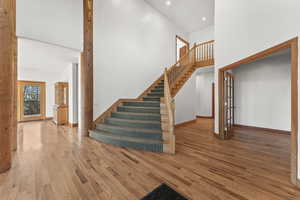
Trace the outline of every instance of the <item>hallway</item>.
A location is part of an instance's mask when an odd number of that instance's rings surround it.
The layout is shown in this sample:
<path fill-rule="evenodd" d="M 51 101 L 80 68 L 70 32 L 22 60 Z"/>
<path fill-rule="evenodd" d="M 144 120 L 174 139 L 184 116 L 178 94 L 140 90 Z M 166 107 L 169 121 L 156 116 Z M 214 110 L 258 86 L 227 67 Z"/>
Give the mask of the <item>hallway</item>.
<path fill-rule="evenodd" d="M 202 200 L 213 199 L 228 200 L 232 199 L 241 200 L 263 200 L 296 199 L 300 198 L 300 192 L 289 181 L 289 150 L 290 136 L 279 134 L 254 132 L 249 130 L 237 129 L 235 137 L 229 141 L 220 141 L 211 134 L 212 120 L 199 120 L 195 123 L 176 129 L 177 144 L 175 156 L 161 153 L 146 152 L 131 150 L 97 142 L 88 138 L 76 137 L 76 129 L 71 129 L 67 127 L 57 127 L 51 121 L 25 123 L 19 124 L 19 147 L 13 161 L 13 168 L 6 173 L 0 175 L 0 194 L 1 200 L 24 200 L 47 199 L 56 200 L 73 199 L 89 199 L 138 200 L 162 183 L 166 183 L 189 199 Z"/>

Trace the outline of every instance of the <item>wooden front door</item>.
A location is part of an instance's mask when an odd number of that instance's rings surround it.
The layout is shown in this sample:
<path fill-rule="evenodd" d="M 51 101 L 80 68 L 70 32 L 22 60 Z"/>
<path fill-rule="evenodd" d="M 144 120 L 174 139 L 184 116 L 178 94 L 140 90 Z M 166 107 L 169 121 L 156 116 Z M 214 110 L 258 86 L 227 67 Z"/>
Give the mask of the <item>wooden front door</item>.
<path fill-rule="evenodd" d="M 186 45 L 180 48 L 179 57 L 180 59 L 188 53 L 188 46 Z"/>
<path fill-rule="evenodd" d="M 225 137 L 228 138 L 232 137 L 233 135 L 234 115 L 234 76 L 232 73 L 226 72 L 225 71 L 224 78 L 224 121 L 224 129 Z"/>
<path fill-rule="evenodd" d="M 41 120 L 45 119 L 45 82 L 22 81 L 18 81 L 18 121 L 26 121 L 37 120 Z"/>

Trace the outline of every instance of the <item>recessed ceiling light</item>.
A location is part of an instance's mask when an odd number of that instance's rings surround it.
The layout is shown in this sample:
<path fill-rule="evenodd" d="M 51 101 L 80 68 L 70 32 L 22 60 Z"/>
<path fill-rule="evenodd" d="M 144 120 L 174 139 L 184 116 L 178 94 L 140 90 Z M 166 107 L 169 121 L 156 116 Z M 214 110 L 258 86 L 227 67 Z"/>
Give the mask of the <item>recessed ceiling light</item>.
<path fill-rule="evenodd" d="M 171 5 L 171 1 L 169 0 L 164 3 L 168 6 L 170 6 Z"/>
<path fill-rule="evenodd" d="M 206 17 L 202 17 L 202 21 L 206 21 L 207 20 Z"/>

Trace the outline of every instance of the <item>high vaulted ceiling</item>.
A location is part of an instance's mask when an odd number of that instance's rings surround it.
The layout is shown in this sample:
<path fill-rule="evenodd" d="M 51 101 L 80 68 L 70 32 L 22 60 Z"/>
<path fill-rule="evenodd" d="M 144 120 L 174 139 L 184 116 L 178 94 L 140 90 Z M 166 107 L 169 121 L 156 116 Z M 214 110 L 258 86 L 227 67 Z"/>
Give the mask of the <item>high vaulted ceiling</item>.
<path fill-rule="evenodd" d="M 215 0 L 144 0 L 149 4 L 172 21 L 179 27 L 183 29 L 186 32 L 192 32 L 206 27 L 214 24 L 214 6 Z M 165 2 L 169 1 L 172 3 L 168 6 Z M 206 21 L 201 20 L 205 16 Z"/>

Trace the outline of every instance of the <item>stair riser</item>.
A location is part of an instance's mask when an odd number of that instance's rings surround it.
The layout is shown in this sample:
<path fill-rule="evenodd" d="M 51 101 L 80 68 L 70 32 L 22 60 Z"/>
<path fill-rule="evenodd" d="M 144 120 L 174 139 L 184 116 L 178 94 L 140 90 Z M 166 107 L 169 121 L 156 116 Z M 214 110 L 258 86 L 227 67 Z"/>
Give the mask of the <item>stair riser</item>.
<path fill-rule="evenodd" d="M 147 95 L 149 96 L 162 97 L 164 96 L 164 93 L 160 93 L 152 92 Z"/>
<path fill-rule="evenodd" d="M 140 128 L 150 129 L 157 130 L 161 130 L 161 124 L 159 123 L 143 123 L 129 122 L 119 121 L 111 119 L 106 119 L 105 122 L 106 123 L 110 125 L 119 126 L 125 126 L 135 128 L 133 127 Z"/>
<path fill-rule="evenodd" d="M 164 92 L 164 88 L 154 88 L 150 91 L 153 92 L 165 93 Z"/>
<path fill-rule="evenodd" d="M 110 116 L 117 118 L 123 119 L 136 120 L 147 120 L 160 121 L 161 119 L 160 114 L 159 116 L 145 115 L 136 115 L 132 114 L 128 115 L 129 114 L 116 113 L 112 113 L 112 115 Z"/>
<path fill-rule="evenodd" d="M 154 102 L 156 103 L 148 102 L 144 102 L 140 101 L 142 102 L 124 102 L 123 105 L 125 106 L 129 106 L 144 107 L 160 107 L 160 103 L 158 102 L 159 103 Z"/>
<path fill-rule="evenodd" d="M 163 84 L 162 86 L 155 86 L 155 89 L 164 89 L 164 88 Z"/>
<path fill-rule="evenodd" d="M 160 109 L 154 109 L 138 108 L 131 108 L 119 107 L 118 106 L 117 111 L 122 112 L 130 112 L 145 113 L 155 113 L 159 114 L 160 113 Z"/>
<path fill-rule="evenodd" d="M 160 102 L 160 97 L 144 97 L 143 100 L 146 101 L 156 101 Z"/>
<path fill-rule="evenodd" d="M 115 134 L 123 136 L 125 136 L 137 138 L 150 139 L 154 139 L 161 140 L 162 138 L 162 133 L 150 133 L 139 131 L 132 131 L 124 129 L 119 129 L 112 127 L 107 127 L 99 125 L 97 125 L 96 128 L 98 130 Z"/>
<path fill-rule="evenodd" d="M 131 148 L 141 150 L 157 152 L 163 152 L 163 145 L 161 144 L 148 144 L 138 143 L 127 141 L 122 141 L 109 138 L 108 138 L 97 133 L 91 131 L 90 133 L 90 137 L 91 137 L 98 141 L 106 143 L 115 145 L 117 146 Z"/>

